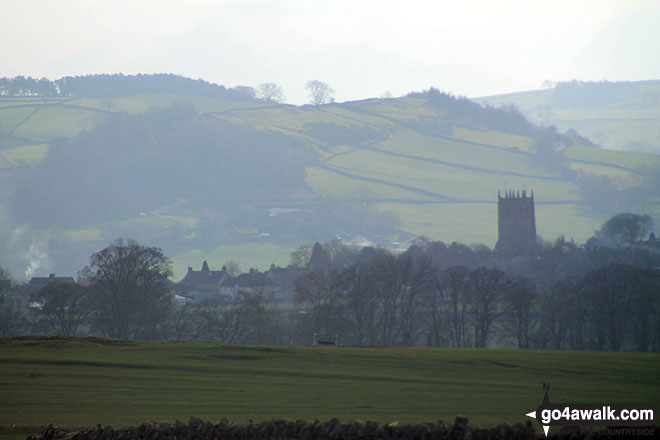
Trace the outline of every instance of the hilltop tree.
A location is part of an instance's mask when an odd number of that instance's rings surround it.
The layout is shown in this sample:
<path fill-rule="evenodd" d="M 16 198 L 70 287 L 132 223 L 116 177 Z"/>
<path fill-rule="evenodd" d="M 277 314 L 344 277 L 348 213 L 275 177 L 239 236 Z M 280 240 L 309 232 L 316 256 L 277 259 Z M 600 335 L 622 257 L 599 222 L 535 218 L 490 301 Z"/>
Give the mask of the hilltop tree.
<path fill-rule="evenodd" d="M 547 79 L 541 83 L 541 87 L 544 88 L 552 88 L 554 87 L 554 83 L 551 80 Z"/>
<path fill-rule="evenodd" d="M 281 87 L 276 84 L 271 82 L 259 84 L 256 94 L 257 98 L 267 101 L 273 102 L 280 103 L 284 101 L 284 95 L 282 87 Z"/>
<path fill-rule="evenodd" d="M 309 91 L 310 97 L 310 103 L 314 105 L 320 105 L 332 102 L 334 101 L 333 94 L 334 96 L 334 90 L 330 88 L 328 84 L 317 80 L 311 80 L 313 81 L 308 81 L 305 88 Z"/>
<path fill-rule="evenodd" d="M 90 256 L 90 264 L 83 269 L 80 275 L 90 283 L 92 291 L 93 323 L 97 329 L 107 336 L 121 338 L 156 339 L 163 336 L 165 324 L 172 307 L 172 299 L 168 289 L 168 277 L 172 275 L 171 262 L 159 248 L 142 246 L 133 240 L 118 239 L 108 247 Z"/>

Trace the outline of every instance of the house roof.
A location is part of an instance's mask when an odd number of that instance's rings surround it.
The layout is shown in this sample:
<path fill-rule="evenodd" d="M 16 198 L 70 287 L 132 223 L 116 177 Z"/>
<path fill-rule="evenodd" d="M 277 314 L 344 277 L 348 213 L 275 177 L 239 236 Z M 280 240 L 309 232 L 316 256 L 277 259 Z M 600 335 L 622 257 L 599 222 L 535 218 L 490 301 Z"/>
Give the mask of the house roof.
<path fill-rule="evenodd" d="M 30 287 L 39 287 L 39 288 L 54 282 L 61 283 L 74 283 L 76 282 L 74 278 L 69 276 L 67 277 L 58 277 L 51 273 L 48 277 L 32 277 L 29 282 Z"/>
<path fill-rule="evenodd" d="M 222 271 L 214 271 L 210 270 L 207 261 L 203 261 L 202 270 L 198 271 L 194 271 L 190 266 L 186 275 L 178 284 L 185 285 L 221 285 L 226 279 L 231 278 L 224 267 Z"/>

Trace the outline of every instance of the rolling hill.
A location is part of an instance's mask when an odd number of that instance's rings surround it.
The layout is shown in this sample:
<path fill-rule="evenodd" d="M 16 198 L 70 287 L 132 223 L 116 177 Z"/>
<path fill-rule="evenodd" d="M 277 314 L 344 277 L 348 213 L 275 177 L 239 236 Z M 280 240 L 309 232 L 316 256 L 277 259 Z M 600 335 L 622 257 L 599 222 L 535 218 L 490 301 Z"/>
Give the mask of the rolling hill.
<path fill-rule="evenodd" d="M 495 244 L 497 191 L 534 189 L 538 233 L 548 241 L 562 234 L 583 243 L 608 216 L 626 209 L 659 216 L 659 196 L 653 189 L 653 171 L 660 167 L 660 156 L 649 153 L 611 151 L 595 147 L 575 131 L 555 132 L 531 125 L 515 111 L 489 109 L 433 91 L 395 98 L 301 107 L 251 100 L 169 93 L 146 93 L 112 97 L 0 97 L 0 195 L 3 208 L 0 229 L 5 250 L 0 260 L 18 275 L 53 271 L 74 273 L 85 264 L 87 256 L 120 236 L 130 236 L 146 244 L 160 246 L 175 261 L 175 278 L 182 277 L 188 265 L 198 266 L 206 258 L 215 267 L 233 258 L 245 268 L 287 264 L 289 252 L 302 243 L 340 238 L 347 243 L 405 247 L 407 241 L 422 235 L 436 241 Z M 240 179 L 254 172 L 261 177 L 268 168 L 276 177 L 258 189 Z M 194 132 L 176 131 L 177 111 L 183 111 L 195 127 Z M 280 166 L 284 156 L 295 175 Z M 86 216 L 90 212 L 99 213 L 113 205 L 104 215 Z M 153 107 L 165 108 L 159 117 Z M 69 185 L 59 184 L 67 176 Z"/>
<path fill-rule="evenodd" d="M 529 120 L 541 125 L 554 125 L 560 130 L 574 129 L 605 149 L 660 153 L 660 80 L 631 82 L 576 82 L 558 83 L 552 88 L 478 98 L 474 101 L 495 106 L 513 104 L 522 111 Z"/>

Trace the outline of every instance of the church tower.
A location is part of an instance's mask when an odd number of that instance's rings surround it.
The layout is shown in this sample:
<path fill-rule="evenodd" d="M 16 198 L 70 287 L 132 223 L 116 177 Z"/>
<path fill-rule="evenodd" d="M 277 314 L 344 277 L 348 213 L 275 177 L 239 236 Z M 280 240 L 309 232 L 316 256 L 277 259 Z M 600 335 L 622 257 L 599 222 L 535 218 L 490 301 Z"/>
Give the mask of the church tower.
<path fill-rule="evenodd" d="M 536 254 L 536 234 L 534 200 L 533 190 L 528 198 L 524 189 L 521 196 L 520 192 L 506 191 L 503 198 L 498 191 L 498 241 L 496 245 L 496 251 L 502 255 L 510 256 L 531 255 Z"/>

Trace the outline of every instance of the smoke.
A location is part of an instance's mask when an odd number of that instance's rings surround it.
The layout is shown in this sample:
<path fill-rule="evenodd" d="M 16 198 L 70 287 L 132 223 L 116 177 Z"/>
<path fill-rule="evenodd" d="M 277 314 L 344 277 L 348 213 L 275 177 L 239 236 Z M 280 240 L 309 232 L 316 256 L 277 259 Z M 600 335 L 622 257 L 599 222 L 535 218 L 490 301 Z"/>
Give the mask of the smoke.
<path fill-rule="evenodd" d="M 53 267 L 48 252 L 48 234 L 29 230 L 25 225 L 12 230 L 8 235 L 3 251 L 4 255 L 0 255 L 0 257 L 14 274 L 22 273 L 28 279 L 37 274 L 51 272 Z"/>
<path fill-rule="evenodd" d="M 41 269 L 46 268 L 50 269 L 51 265 L 44 243 L 31 243 L 25 257 L 28 262 L 28 266 L 25 272 L 25 276 L 28 280 Z"/>

